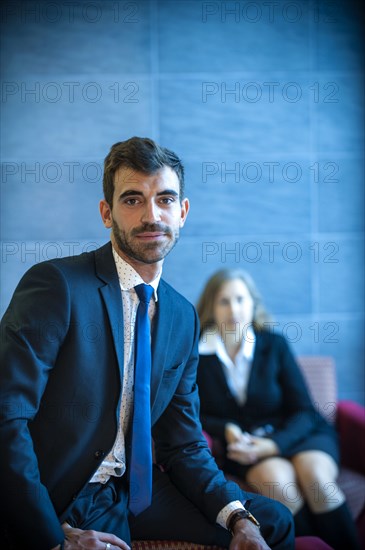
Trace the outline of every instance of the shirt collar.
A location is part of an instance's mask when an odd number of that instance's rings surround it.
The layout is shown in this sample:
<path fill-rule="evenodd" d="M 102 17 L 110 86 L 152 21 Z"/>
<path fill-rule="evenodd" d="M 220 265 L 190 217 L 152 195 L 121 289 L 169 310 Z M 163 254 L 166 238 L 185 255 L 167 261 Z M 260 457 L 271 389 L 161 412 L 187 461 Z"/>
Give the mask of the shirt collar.
<path fill-rule="evenodd" d="M 145 283 L 138 273 L 135 270 L 135 269 L 122 258 L 119 255 L 112 246 L 112 251 L 116 267 L 121 288 L 124 291 L 132 289 L 139 284 Z M 158 298 L 157 294 L 157 290 L 160 280 L 163 271 L 160 271 L 156 278 L 148 284 L 153 287 L 154 291 L 154 298 L 157 303 Z"/>
<path fill-rule="evenodd" d="M 200 338 L 199 347 L 199 353 L 202 355 L 210 355 L 215 354 L 219 356 L 226 354 L 224 344 L 220 335 L 217 330 L 210 329 L 204 332 Z M 247 360 L 252 360 L 253 358 L 256 338 L 252 326 L 245 328 L 245 338 L 242 339 L 241 345 L 238 354 L 243 356 Z"/>

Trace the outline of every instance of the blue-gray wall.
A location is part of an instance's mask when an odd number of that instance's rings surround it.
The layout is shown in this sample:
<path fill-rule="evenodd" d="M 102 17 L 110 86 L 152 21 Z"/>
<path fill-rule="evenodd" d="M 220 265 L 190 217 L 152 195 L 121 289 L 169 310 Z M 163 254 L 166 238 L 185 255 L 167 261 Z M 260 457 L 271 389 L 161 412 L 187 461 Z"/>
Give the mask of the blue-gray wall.
<path fill-rule="evenodd" d="M 364 402 L 363 192 L 364 188 L 363 82 L 360 10 L 351 2 L 269 1 L 243 2 L 142 0 L 132 1 L 71 1 L 8 2 L 3 5 L 1 177 L 1 313 L 5 310 L 21 274 L 36 261 L 91 249 L 109 239 L 97 212 L 101 193 L 101 164 L 111 144 L 134 135 L 149 136 L 180 154 L 186 163 L 187 191 L 192 209 L 178 246 L 165 263 L 165 278 L 194 302 L 208 276 L 221 266 L 241 266 L 254 276 L 278 325 L 299 354 L 333 354 L 337 363 L 340 397 Z"/>

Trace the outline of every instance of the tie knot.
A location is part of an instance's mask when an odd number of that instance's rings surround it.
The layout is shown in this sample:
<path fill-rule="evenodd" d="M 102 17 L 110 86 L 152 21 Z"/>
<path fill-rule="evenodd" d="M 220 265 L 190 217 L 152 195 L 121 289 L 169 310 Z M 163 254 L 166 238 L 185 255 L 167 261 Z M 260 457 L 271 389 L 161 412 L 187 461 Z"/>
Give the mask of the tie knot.
<path fill-rule="evenodd" d="M 135 290 L 138 296 L 140 301 L 149 304 L 152 295 L 154 290 L 152 286 L 143 283 L 134 287 Z"/>

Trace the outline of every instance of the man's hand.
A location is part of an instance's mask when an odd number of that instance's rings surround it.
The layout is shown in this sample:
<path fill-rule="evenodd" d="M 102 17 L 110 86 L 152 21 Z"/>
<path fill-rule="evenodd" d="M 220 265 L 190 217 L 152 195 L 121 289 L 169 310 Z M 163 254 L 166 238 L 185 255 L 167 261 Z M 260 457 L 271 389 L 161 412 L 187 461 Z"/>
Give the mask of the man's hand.
<path fill-rule="evenodd" d="M 233 530 L 234 534 L 229 547 L 229 550 L 270 550 L 268 546 L 262 536 L 258 527 L 257 527 L 250 521 L 246 519 L 239 519 L 234 526 Z"/>
<path fill-rule="evenodd" d="M 80 529 L 70 527 L 68 524 L 63 524 L 62 527 L 65 533 L 64 550 L 120 550 L 130 550 L 129 545 L 116 536 L 111 534 L 90 530 L 85 531 Z"/>

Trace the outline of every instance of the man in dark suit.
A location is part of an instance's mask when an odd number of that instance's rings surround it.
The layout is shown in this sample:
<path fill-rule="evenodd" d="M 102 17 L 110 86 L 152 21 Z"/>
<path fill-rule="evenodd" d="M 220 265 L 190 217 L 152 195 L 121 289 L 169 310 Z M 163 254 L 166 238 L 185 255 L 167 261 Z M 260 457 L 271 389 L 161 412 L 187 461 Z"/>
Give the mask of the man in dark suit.
<path fill-rule="evenodd" d="M 293 529 L 291 517 L 286 508 L 261 496 L 244 493 L 233 483 L 227 482 L 216 466 L 201 430 L 196 379 L 199 327 L 195 310 L 187 301 L 160 278 L 163 260 L 176 243 L 188 213 L 189 203 L 184 196 L 184 177 L 182 164 L 175 154 L 147 139 L 134 138 L 114 145 L 105 160 L 104 197 L 100 204 L 101 217 L 106 228 L 111 229 L 111 242 L 95 251 L 72 257 L 48 261 L 34 266 L 22 277 L 2 322 L 0 458 L 1 494 L 3 531 L 9 547 L 41 550 L 62 549 L 128 549 L 132 538 L 177 539 L 229 547 L 233 550 L 277 548 L 293 549 Z M 153 292 L 148 311 L 151 322 L 152 367 L 150 385 L 151 427 L 158 467 L 154 465 L 152 503 L 137 513 L 131 513 L 134 495 L 130 477 L 133 464 L 131 457 L 131 430 L 133 411 L 138 409 L 141 395 L 134 395 L 134 330 L 138 300 L 135 287 L 143 283 L 150 285 Z"/>

